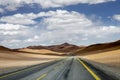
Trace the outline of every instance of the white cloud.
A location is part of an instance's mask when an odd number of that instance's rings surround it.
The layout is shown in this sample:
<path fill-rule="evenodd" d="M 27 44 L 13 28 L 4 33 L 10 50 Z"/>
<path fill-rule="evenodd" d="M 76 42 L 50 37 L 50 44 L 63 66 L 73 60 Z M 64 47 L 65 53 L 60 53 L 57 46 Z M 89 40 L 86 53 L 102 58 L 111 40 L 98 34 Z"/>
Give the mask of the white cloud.
<path fill-rule="evenodd" d="M 81 4 L 96 4 L 108 2 L 113 1 L 117 1 L 115 0 L 0 0 L 0 5 L 4 6 L 4 9 L 6 9 L 10 11 L 16 10 L 18 8 L 22 6 L 24 6 L 24 4 L 31 4 L 36 3 L 42 7 L 43 8 L 58 7 L 62 7 L 70 5 Z"/>
<path fill-rule="evenodd" d="M 112 40 L 115 38 L 115 39 L 119 39 L 120 38 L 119 33 L 120 35 L 120 26 L 106 26 L 98 24 L 96 26 L 96 22 L 94 20 L 94 22 L 85 15 L 74 11 L 58 10 L 55 11 L 41 12 L 37 14 L 30 13 L 28 14 L 20 14 L 19 15 L 24 16 L 29 19 L 35 19 L 39 17 L 42 18 L 42 19 L 39 25 L 38 21 L 37 24 L 32 27 L 20 25 L 21 24 L 0 24 L 0 36 L 1 44 L 7 45 L 10 44 L 18 47 L 23 46 L 31 45 L 48 44 L 61 43 L 66 42 L 82 44 L 89 44 L 93 41 L 96 42 Z M 4 43 L 6 40 L 10 40 L 8 42 Z M 19 45 L 14 45 L 17 44 Z"/>
<path fill-rule="evenodd" d="M 0 30 L 19 30 L 21 28 L 26 28 L 24 26 L 20 25 L 7 24 L 0 24 Z"/>
<path fill-rule="evenodd" d="M 28 14 L 16 14 L 12 16 L 6 16 L 1 18 L 0 21 L 3 22 L 9 23 L 12 24 L 23 24 L 24 25 L 33 24 L 37 23 L 33 20 L 35 17 L 36 16 L 32 13 Z"/>
<path fill-rule="evenodd" d="M 23 41 L 27 42 L 33 42 L 41 40 L 40 39 L 38 35 L 35 35 L 31 38 L 29 38 Z"/>
<path fill-rule="evenodd" d="M 39 28 L 31 27 L 22 25 L 10 24 L 6 23 L 8 24 L 0 24 L 0 45 L 3 45 L 14 48 L 17 47 L 24 47 L 28 43 L 30 42 L 30 43 L 37 40 L 39 37 L 35 34 L 38 34 L 40 30 Z M 27 43 L 25 42 L 27 41 Z"/>
<path fill-rule="evenodd" d="M 8 35 L 22 35 L 26 34 L 26 32 L 29 28 L 26 26 L 20 25 L 6 24 L 0 24 L 0 35 L 5 35 L 3 36 Z"/>
<path fill-rule="evenodd" d="M 55 7 L 61 7 L 70 5 L 81 4 L 97 4 L 111 1 L 117 1 L 115 0 L 40 0 L 40 1 L 39 3 L 38 0 L 35 1 L 37 2 L 44 8 Z"/>
<path fill-rule="evenodd" d="M 79 25 L 79 28 L 87 27 L 92 25 L 92 21 L 86 18 L 86 16 L 82 14 L 75 12 L 74 11 L 70 12 L 63 10 L 58 10 L 52 14 L 55 14 L 50 16 L 50 17 L 44 19 L 44 23 L 48 24 L 48 27 L 47 28 L 51 30 L 54 29 L 67 29 L 68 30 L 73 29 L 73 25 L 75 30 L 77 28 L 78 28 Z"/>
<path fill-rule="evenodd" d="M 57 24 L 57 25 L 59 28 L 58 23 L 63 23 L 67 25 L 70 25 L 71 22 L 74 23 L 72 22 L 79 23 L 79 25 L 84 25 L 85 23 L 85 26 L 88 26 L 92 24 L 93 23 L 84 16 L 86 15 L 80 14 L 79 13 L 72 11 L 70 14 L 68 11 L 64 10 L 57 10 L 55 11 L 41 12 L 37 14 L 32 13 L 26 14 L 17 14 L 10 16 L 1 17 L 0 21 L 3 22 L 5 22 L 11 24 L 17 24 L 24 25 L 35 24 L 38 22 L 33 20 L 40 17 L 49 17 L 44 19 L 44 23 L 51 24 Z M 56 26 L 51 25 L 53 26 L 49 26 L 48 28 L 51 28 Z M 62 16 L 63 14 L 64 16 L 64 17 Z M 50 22 L 52 21 L 53 23 Z M 61 17 L 61 21 L 60 19 Z M 80 18 L 77 18 L 78 17 Z M 64 20 L 65 19 L 67 20 Z"/>
<path fill-rule="evenodd" d="M 71 43 L 77 42 L 81 40 L 88 40 L 90 39 L 91 41 L 93 37 L 95 39 L 100 38 L 104 38 L 102 39 L 110 37 L 111 35 L 120 34 L 120 27 L 114 26 L 108 26 L 98 25 L 98 23 L 96 27 L 96 22 L 94 22 L 90 19 L 88 18 L 83 14 L 77 13 L 79 12 L 73 12 L 75 11 L 70 12 L 63 10 L 58 10 L 54 12 L 50 12 L 54 14 L 55 15 L 52 15 L 46 18 L 44 18 L 43 23 L 47 24 L 47 31 L 43 33 L 42 32 L 40 38 L 44 37 L 43 41 L 47 41 L 45 42 L 52 40 L 51 43 L 68 42 L 73 42 Z M 51 13 L 49 12 L 45 14 Z"/>
<path fill-rule="evenodd" d="M 0 43 L 4 43 L 2 44 L 6 43 L 9 44 L 7 43 L 11 44 L 16 43 L 20 43 L 21 41 L 22 40 L 12 39 L 10 40 L 5 40 Z"/>
<path fill-rule="evenodd" d="M 106 26 L 97 24 L 97 25 L 96 27 L 96 22 L 94 22 L 90 19 L 88 18 L 83 14 L 81 14 L 77 12 L 71 11 L 71 12 L 64 10 L 58 10 L 54 11 L 44 12 L 44 14 L 43 16 L 43 12 L 42 12 L 38 14 L 42 14 L 41 17 L 47 15 L 46 16 L 45 19 L 44 17 L 42 23 L 46 25 L 46 29 L 41 33 L 40 37 L 41 41 L 46 42 L 53 43 L 70 42 L 79 42 L 81 40 L 92 40 L 94 37 L 94 39 L 98 39 L 103 38 L 101 39 L 108 38 L 113 35 L 120 34 L 120 28 L 117 26 Z"/>
<path fill-rule="evenodd" d="M 116 14 L 118 15 L 114 15 L 113 18 L 114 19 L 118 21 L 120 21 L 120 14 Z"/>
<path fill-rule="evenodd" d="M 4 9 L 0 8 L 0 13 L 3 13 L 4 11 Z"/>

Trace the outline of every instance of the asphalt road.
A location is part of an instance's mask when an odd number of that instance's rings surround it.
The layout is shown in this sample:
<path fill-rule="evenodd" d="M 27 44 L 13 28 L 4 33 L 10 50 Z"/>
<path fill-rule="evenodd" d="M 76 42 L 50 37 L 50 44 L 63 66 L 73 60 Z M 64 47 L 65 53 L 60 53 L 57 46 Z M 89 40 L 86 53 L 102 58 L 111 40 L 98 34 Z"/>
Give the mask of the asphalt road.
<path fill-rule="evenodd" d="M 95 68 L 91 65 L 83 61 L 78 58 L 74 57 L 70 57 L 62 60 L 59 60 L 47 63 L 36 65 L 30 67 L 25 69 L 13 72 L 6 74 L 4 74 L 0 76 L 0 80 L 117 80 L 115 79 L 114 79 L 110 76 L 99 70 Z"/>

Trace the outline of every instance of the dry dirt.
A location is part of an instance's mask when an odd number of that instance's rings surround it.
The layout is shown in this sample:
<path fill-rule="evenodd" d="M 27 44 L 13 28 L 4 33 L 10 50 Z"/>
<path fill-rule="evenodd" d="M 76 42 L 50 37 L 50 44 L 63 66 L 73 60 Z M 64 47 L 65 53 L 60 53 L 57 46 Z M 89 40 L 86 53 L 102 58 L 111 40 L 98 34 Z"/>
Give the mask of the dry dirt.
<path fill-rule="evenodd" d="M 119 49 L 117 50 L 116 50 L 105 52 L 98 53 L 84 56 L 82 57 L 96 62 L 107 64 L 107 65 L 115 67 L 120 69 L 120 49 Z"/>
<path fill-rule="evenodd" d="M 18 51 L 28 52 L 32 53 L 45 54 L 62 54 L 64 53 L 55 52 L 50 50 L 42 49 L 39 50 L 35 49 L 30 49 L 24 48 L 26 49 L 21 49 Z"/>
<path fill-rule="evenodd" d="M 97 53 L 96 52 L 90 55 L 82 56 L 83 60 L 84 59 L 89 63 L 90 63 L 101 70 L 105 72 L 105 73 L 111 75 L 109 76 L 113 76 L 117 78 L 118 79 L 120 79 L 120 49 L 116 50 L 114 50 L 105 52 L 101 52 Z"/>
<path fill-rule="evenodd" d="M 4 68 L 15 67 L 20 66 L 18 67 L 23 66 L 25 66 L 32 65 L 45 62 L 55 60 L 63 57 L 57 56 L 47 55 L 35 54 L 25 53 L 19 52 L 5 51 L 0 51 L 0 68 Z M 43 52 L 45 52 L 44 49 Z M 41 51 L 42 53 L 42 50 Z"/>

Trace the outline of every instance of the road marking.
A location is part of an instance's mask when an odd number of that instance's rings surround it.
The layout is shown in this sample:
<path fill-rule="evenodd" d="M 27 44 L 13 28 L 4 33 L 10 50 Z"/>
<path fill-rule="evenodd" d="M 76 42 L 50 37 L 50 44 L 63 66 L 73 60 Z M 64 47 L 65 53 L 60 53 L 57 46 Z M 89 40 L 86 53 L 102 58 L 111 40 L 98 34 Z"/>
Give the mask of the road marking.
<path fill-rule="evenodd" d="M 47 74 L 43 74 L 38 78 L 35 80 L 40 80 L 47 76 Z"/>
<path fill-rule="evenodd" d="M 77 59 L 87 70 L 95 79 L 96 80 L 101 80 L 89 67 L 82 61 L 79 59 Z"/>
<path fill-rule="evenodd" d="M 20 71 L 15 71 L 17 72 L 10 73 L 6 75 L 0 76 L 0 79 L 10 76 L 11 76 L 18 73 L 30 70 L 31 69 L 39 67 L 40 66 L 33 66 L 35 67 L 31 67 Z"/>
<path fill-rule="evenodd" d="M 61 66 L 57 65 L 51 70 L 50 70 L 47 72 L 43 74 L 35 80 L 41 80 L 49 74 L 47 73 L 49 73 L 54 70 L 58 69 L 58 68 Z M 60 64 L 61 64 L 61 63 L 60 62 Z"/>
<path fill-rule="evenodd" d="M 0 76 L 0 79 L 10 76 L 14 75 L 21 72 L 27 71 L 31 69 L 39 67 L 39 65 L 38 65 L 25 69 L 19 71 L 13 72 L 10 73 L 2 76 Z"/>
<path fill-rule="evenodd" d="M 49 72 L 50 73 L 52 70 L 53 72 L 53 69 L 55 70 L 56 68 L 57 70 L 58 66 L 55 66 L 55 67 L 51 70 L 46 73 L 41 75 L 41 76 L 36 79 L 36 80 L 40 80 L 47 76 Z"/>

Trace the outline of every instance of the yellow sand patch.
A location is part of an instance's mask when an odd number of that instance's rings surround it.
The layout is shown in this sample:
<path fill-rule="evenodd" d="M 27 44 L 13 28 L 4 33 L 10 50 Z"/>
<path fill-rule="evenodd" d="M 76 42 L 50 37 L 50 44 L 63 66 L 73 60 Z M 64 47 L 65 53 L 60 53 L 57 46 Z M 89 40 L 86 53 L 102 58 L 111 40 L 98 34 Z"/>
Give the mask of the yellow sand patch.
<path fill-rule="evenodd" d="M 25 48 L 27 49 L 20 49 L 19 51 L 29 52 L 33 53 L 46 54 L 62 54 L 64 53 L 55 52 L 50 50 L 44 49 L 36 50 L 38 49 L 29 49 Z"/>

